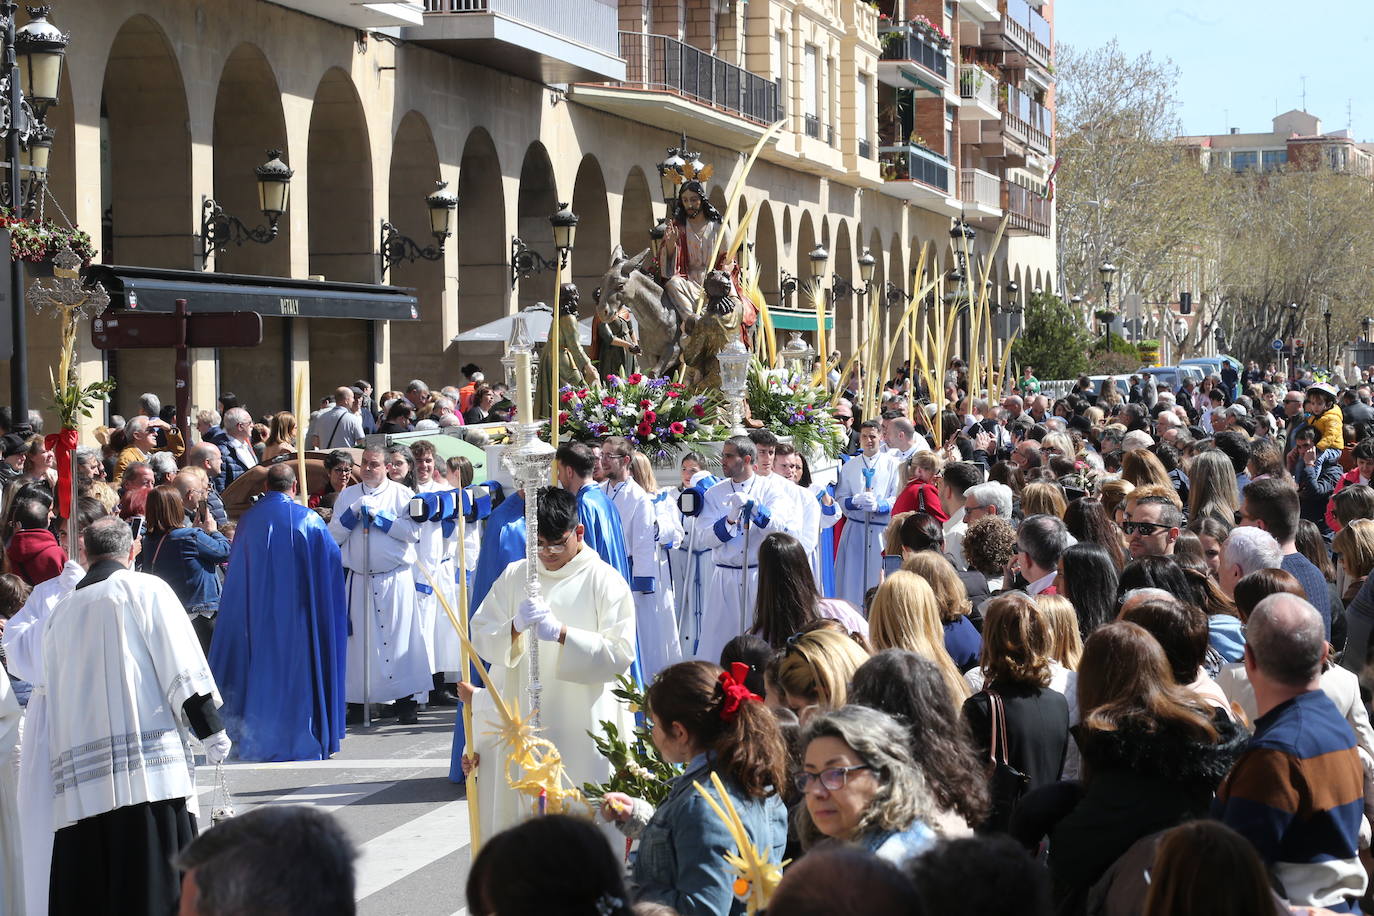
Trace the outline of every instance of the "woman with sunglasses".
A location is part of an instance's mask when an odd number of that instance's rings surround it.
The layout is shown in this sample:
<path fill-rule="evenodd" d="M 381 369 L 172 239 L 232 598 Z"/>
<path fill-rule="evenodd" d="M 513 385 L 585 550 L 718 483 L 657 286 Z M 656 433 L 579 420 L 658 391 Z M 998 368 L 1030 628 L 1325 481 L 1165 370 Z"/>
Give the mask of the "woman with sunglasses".
<path fill-rule="evenodd" d="M 787 770 L 787 751 L 775 716 L 745 684 L 749 666 L 736 662 L 728 672 L 708 662 L 692 661 L 672 665 L 661 671 L 645 694 L 654 744 L 665 761 L 686 765 L 683 774 L 674 780 L 666 800 L 656 809 L 644 800 L 613 792 L 603 796 L 601 814 L 640 844 L 633 868 L 633 893 L 637 901 L 665 904 L 684 916 L 745 913 L 745 901 L 733 893 L 733 874 L 723 857 L 735 851 L 735 841 L 693 783 L 710 788 L 712 773 L 719 776 L 753 844 L 775 864 L 781 861 L 787 837 L 786 811 L 780 796 Z"/>
<path fill-rule="evenodd" d="M 830 711 L 813 718 L 802 733 L 804 768 L 795 775 L 795 786 L 806 802 L 796 821 L 803 849 L 808 849 L 826 837 L 853 843 L 900 867 L 935 844 L 936 834 L 929 825 L 938 815 L 940 807 L 908 750 L 909 733 L 887 713 L 856 705 Z"/>

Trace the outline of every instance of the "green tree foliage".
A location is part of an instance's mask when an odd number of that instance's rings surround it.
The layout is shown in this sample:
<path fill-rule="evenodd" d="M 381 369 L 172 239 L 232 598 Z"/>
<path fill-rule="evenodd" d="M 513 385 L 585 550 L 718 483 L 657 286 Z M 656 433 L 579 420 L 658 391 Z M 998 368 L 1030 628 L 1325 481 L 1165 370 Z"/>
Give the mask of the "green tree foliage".
<path fill-rule="evenodd" d="M 1088 331 L 1074 308 L 1052 293 L 1043 293 L 1029 297 L 1025 310 L 1022 331 L 1013 344 L 1013 361 L 1020 366 L 1031 366 L 1038 378 L 1047 380 L 1076 378 L 1088 368 L 1087 353 L 1092 341 Z"/>

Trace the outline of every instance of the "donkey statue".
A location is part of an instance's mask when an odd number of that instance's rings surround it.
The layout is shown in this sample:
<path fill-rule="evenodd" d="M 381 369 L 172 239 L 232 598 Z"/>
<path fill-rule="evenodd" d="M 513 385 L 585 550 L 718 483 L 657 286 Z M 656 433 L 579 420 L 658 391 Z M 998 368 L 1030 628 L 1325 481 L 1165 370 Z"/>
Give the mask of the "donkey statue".
<path fill-rule="evenodd" d="M 652 377 L 666 377 L 676 370 L 682 359 L 682 338 L 681 319 L 665 299 L 662 288 L 653 277 L 638 268 L 651 261 L 651 249 L 646 249 L 631 259 L 618 244 L 612 251 L 609 268 L 601 283 L 601 295 L 597 304 L 598 316 L 602 321 L 609 321 L 622 306 L 627 307 L 637 323 L 641 350 L 641 371 Z"/>

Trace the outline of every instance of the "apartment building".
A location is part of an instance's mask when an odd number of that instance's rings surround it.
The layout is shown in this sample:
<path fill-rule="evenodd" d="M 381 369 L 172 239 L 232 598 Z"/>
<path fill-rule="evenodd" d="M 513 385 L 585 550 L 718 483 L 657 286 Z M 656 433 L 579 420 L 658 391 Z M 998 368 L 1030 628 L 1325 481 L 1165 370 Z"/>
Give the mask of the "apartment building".
<path fill-rule="evenodd" d="M 979 230 L 973 246 L 994 261 L 994 300 L 1010 314 L 1031 290 L 1053 285 L 1054 221 L 1044 184 L 1053 158 L 1052 14 L 1048 3 L 1002 0 L 441 0 L 354 3 L 335 0 L 61 0 L 51 18 L 71 34 L 60 104 L 47 119 L 55 130 L 49 186 L 55 206 L 101 239 L 98 259 L 117 306 L 160 311 L 181 294 L 196 308 L 244 301 L 264 315 L 264 342 L 256 348 L 192 350 L 192 405 L 208 406 L 226 385 L 255 411 L 286 405 L 300 374 L 313 398 L 360 376 L 384 390 L 416 377 L 450 381 L 468 360 L 495 367 L 502 344 L 455 342 L 456 335 L 553 296 L 551 215 L 566 201 L 580 218 L 569 273 L 587 310 L 616 246 L 637 253 L 666 209 L 656 166 L 682 142 L 714 168 L 709 195 L 722 209 L 747 153 L 775 121 L 785 122 L 744 182 L 731 222 L 754 210 L 749 250 L 779 328 L 814 332 L 815 315 L 793 285 L 819 268 L 829 293 L 834 342 L 845 352 L 870 333 L 891 333 L 924 245 L 941 271 L 955 267 L 950 227 L 960 217 Z M 293 169 L 288 207 L 270 241 L 206 247 L 201 227 L 208 199 L 250 228 L 263 222 L 254 175 L 270 148 Z M 143 390 L 170 392 L 173 354 L 158 350 L 104 355 L 83 347 L 82 376 L 117 375 L 121 413 Z M 57 347 L 55 323 L 31 322 L 32 389 L 46 391 L 47 366 Z M 441 249 L 429 231 L 436 180 L 459 195 L 450 236 Z M 1010 214 L 1008 234 L 994 253 L 987 249 L 1004 212 Z M 873 255 L 874 278 L 864 291 L 858 259 Z M 864 306 L 874 295 L 884 304 L 875 328 Z M 388 225 L 417 244 L 387 242 Z"/>
<path fill-rule="evenodd" d="M 1259 133 L 1241 133 L 1236 127 L 1223 134 L 1178 137 L 1178 143 L 1191 151 L 1204 169 L 1229 169 L 1237 172 L 1268 171 L 1285 168 L 1306 169 L 1326 168 L 1374 179 L 1374 144 L 1357 142 L 1349 129 L 1324 131 L 1320 118 L 1305 111 L 1295 109 L 1273 117 L 1271 131 Z"/>

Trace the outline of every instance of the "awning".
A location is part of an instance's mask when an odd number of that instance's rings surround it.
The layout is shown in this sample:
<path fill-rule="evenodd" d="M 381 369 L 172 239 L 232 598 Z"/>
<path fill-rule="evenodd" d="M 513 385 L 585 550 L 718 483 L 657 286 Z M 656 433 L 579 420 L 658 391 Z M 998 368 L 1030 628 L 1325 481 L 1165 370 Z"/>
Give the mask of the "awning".
<path fill-rule="evenodd" d="M 185 298 L 189 312 L 222 311 L 252 311 L 268 317 L 301 317 L 379 320 L 418 320 L 418 301 L 413 289 L 369 284 L 299 280 L 287 278 L 95 264 L 86 271 L 87 282 L 100 281 L 110 294 L 111 307 L 157 313 L 174 311 L 175 300 Z"/>
<path fill-rule="evenodd" d="M 775 308 L 770 308 L 769 313 L 774 328 L 778 330 L 794 330 L 806 332 L 814 332 L 817 328 L 816 311 Z M 825 320 L 825 328 L 830 331 L 834 326 L 834 313 L 827 312 Z"/>

